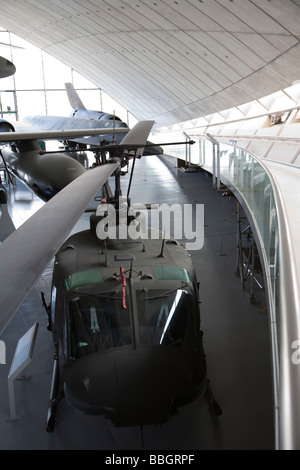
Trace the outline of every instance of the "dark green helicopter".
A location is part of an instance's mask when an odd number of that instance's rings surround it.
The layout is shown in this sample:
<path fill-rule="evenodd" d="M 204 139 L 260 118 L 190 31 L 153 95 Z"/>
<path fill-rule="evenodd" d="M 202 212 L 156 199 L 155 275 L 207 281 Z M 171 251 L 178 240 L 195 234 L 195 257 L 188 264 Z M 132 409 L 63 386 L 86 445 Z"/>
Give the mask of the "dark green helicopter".
<path fill-rule="evenodd" d="M 139 426 L 164 423 L 177 412 L 179 407 L 205 395 L 216 415 L 222 413 L 208 386 L 205 354 L 203 349 L 199 310 L 198 285 L 195 272 L 191 258 L 184 246 L 173 238 L 165 239 L 163 232 L 148 227 L 146 234 L 142 229 L 139 212 L 130 206 L 129 191 L 126 197 L 122 197 L 120 182 L 121 170 L 115 172 L 115 192 L 113 196 L 105 186 L 103 202 L 90 218 L 90 228 L 69 237 L 55 256 L 52 284 L 51 302 L 47 309 L 49 324 L 56 347 L 56 357 L 50 409 L 48 416 L 48 432 L 54 429 L 56 407 L 63 395 L 74 410 L 93 415 L 103 415 L 112 421 L 115 426 Z M 128 159 L 128 154 L 124 159 L 124 164 Z"/>
<path fill-rule="evenodd" d="M 161 232 L 157 232 L 154 237 L 152 227 L 145 233 L 141 231 L 139 214 L 131 207 L 129 197 L 122 198 L 120 180 L 123 167 L 133 158 L 133 169 L 135 158 L 142 155 L 146 140 L 153 123 L 145 121 L 139 124 L 128 133 L 121 145 L 110 149 L 110 158 L 98 167 L 79 177 L 46 204 L 51 212 L 62 211 L 60 215 L 74 221 L 90 201 L 96 173 L 101 176 L 98 185 L 104 187 L 105 200 L 91 217 L 90 229 L 73 235 L 62 244 L 55 240 L 55 245 L 60 247 L 55 256 L 50 304 L 46 306 L 55 347 L 55 358 L 47 425 L 47 431 L 52 432 L 56 424 L 55 415 L 58 403 L 64 396 L 73 409 L 84 413 L 103 415 L 112 421 L 115 426 L 139 426 L 164 423 L 175 414 L 178 408 L 202 396 L 207 398 L 211 407 L 216 414 L 222 414 L 212 395 L 207 377 L 206 361 L 202 343 L 197 280 L 191 258 L 186 249 L 173 238 L 165 239 Z M 89 195 L 84 203 L 71 215 L 63 207 L 67 206 L 71 184 L 73 197 L 81 193 L 83 177 L 89 186 Z M 106 181 L 112 173 L 115 177 L 115 193 L 111 194 Z M 5 251 L 1 249 L 25 224 L 6 240 L 0 248 L 0 272 L 2 260 L 5 264 Z M 29 276 L 29 272 L 23 272 L 23 284 Z M 2 287 L 3 303 L 8 294 Z M 6 303 L 7 310 L 11 308 L 12 298 Z M 35 246 L 35 250 L 41 252 L 43 247 Z M 43 233 L 47 238 L 47 229 Z M 128 236 L 134 232 L 135 237 Z"/>

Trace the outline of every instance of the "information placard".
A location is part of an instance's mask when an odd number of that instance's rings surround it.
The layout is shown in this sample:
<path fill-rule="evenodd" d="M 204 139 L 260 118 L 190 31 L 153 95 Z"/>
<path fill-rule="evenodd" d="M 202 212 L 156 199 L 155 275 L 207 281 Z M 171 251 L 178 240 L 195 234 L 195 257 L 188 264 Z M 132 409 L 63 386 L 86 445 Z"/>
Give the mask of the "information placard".
<path fill-rule="evenodd" d="M 20 375 L 26 367 L 31 361 L 36 338 L 39 324 L 35 323 L 18 341 L 17 345 L 10 369 L 8 376 L 8 391 L 9 395 L 10 415 L 7 420 L 8 421 L 16 420 L 22 418 L 21 416 L 17 416 L 16 411 L 15 397 L 14 390 L 14 382 Z"/>
<path fill-rule="evenodd" d="M 8 378 L 10 380 L 18 377 L 18 376 L 28 364 L 31 360 L 38 329 L 39 324 L 35 323 L 27 332 L 24 336 L 19 339 L 9 373 Z"/>

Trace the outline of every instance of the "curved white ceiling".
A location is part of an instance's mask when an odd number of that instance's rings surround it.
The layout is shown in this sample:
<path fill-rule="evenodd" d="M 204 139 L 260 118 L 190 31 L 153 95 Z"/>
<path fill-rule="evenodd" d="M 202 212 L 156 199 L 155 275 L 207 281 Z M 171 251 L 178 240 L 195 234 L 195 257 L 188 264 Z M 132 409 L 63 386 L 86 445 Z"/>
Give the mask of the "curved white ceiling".
<path fill-rule="evenodd" d="M 192 119 L 247 102 L 287 87 L 300 78 L 300 0 L 83 0 L 0 0 L 1 26 L 40 48 L 69 66 L 101 88 L 125 107 L 138 119 L 155 119 L 158 127 Z"/>

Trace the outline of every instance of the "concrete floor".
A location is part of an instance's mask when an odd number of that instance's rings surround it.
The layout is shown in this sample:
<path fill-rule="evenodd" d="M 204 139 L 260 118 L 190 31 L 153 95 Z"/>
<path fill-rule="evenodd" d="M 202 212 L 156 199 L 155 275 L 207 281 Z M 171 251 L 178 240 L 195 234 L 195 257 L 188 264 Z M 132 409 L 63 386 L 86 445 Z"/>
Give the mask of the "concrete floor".
<path fill-rule="evenodd" d="M 202 328 L 204 332 L 204 345 L 207 356 L 208 373 L 212 390 L 224 413 L 217 418 L 208 411 L 206 402 L 199 401 L 185 409 L 168 423 L 160 427 L 146 426 L 141 433 L 140 428 L 113 428 L 104 418 L 79 415 L 69 408 L 64 400 L 59 404 L 57 415 L 58 425 L 53 433 L 46 433 L 46 421 L 51 383 L 54 350 L 51 335 L 46 328 L 47 318 L 41 302 L 40 291 L 44 291 L 48 300 L 51 282 L 51 263 L 9 325 L 1 339 L 6 343 L 7 352 L 6 365 L 0 365 L 0 449 L 53 449 L 146 450 L 241 450 L 274 449 L 274 432 L 272 382 L 268 322 L 263 292 L 258 293 L 258 303 L 254 305 L 249 302 L 249 285 L 242 291 L 240 280 L 235 274 L 236 264 L 236 200 L 232 197 L 226 197 L 212 188 L 212 178 L 204 172 L 185 173 L 175 167 L 175 161 L 149 157 L 145 157 L 137 162 L 131 193 L 132 202 L 147 203 L 195 203 L 204 204 L 205 214 L 205 243 L 201 250 L 191 252 L 200 283 Z M 27 374 L 32 375 L 29 381 L 15 381 L 16 409 L 23 419 L 7 422 L 9 412 L 7 377 L 18 339 L 36 322 L 40 324 L 31 364 L 27 368 Z M 10 197 L 9 210 L 17 226 L 42 204 L 29 190 L 18 184 L 16 189 L 9 191 Z M 85 213 L 72 232 L 87 228 L 89 224 L 89 214 Z M 129 179 L 127 174 L 124 178 L 124 192 Z"/>

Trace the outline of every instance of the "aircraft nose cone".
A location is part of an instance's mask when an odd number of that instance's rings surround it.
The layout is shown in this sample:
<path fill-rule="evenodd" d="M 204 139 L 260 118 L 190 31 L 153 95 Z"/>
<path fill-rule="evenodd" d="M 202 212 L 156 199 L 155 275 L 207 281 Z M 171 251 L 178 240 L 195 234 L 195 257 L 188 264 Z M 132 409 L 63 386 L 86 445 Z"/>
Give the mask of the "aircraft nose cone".
<path fill-rule="evenodd" d="M 45 155 L 46 159 L 44 160 L 45 170 L 47 172 L 47 176 L 51 182 L 53 186 L 60 190 L 62 189 L 76 178 L 85 172 L 85 168 L 76 160 L 68 156 L 61 154 L 52 154 L 50 155 Z"/>
<path fill-rule="evenodd" d="M 178 348 L 169 348 L 159 347 L 142 350 L 124 349 L 107 353 L 94 354 L 78 360 L 72 364 L 65 379 L 65 395 L 67 400 L 73 408 L 80 410 L 87 414 L 103 414 L 118 426 L 132 426 L 163 423 L 169 419 L 172 402 L 178 398 L 185 398 L 198 389 L 200 382 L 204 380 L 205 374 L 205 360 L 200 358 L 196 363 L 187 355 Z"/>
<path fill-rule="evenodd" d="M 33 183 L 33 187 L 36 193 L 46 201 L 50 199 L 70 183 L 86 171 L 84 167 L 76 160 L 66 155 L 52 153 L 54 154 L 39 155 L 38 163 L 32 176 Z"/>

